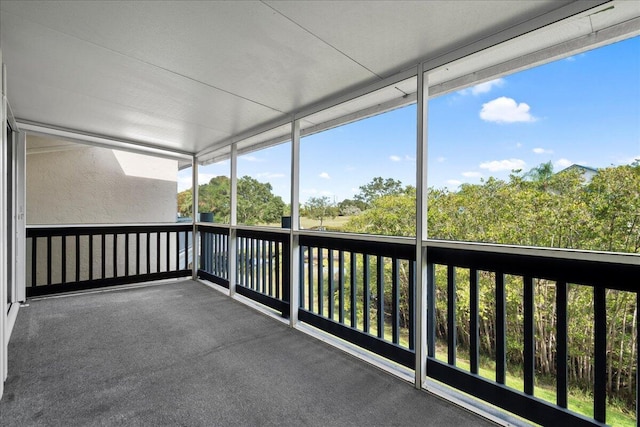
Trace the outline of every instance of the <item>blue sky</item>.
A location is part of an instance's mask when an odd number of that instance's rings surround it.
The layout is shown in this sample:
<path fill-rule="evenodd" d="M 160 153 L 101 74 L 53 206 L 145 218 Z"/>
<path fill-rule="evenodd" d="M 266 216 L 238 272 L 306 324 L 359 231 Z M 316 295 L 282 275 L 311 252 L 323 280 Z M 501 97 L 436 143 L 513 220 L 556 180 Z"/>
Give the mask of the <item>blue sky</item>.
<path fill-rule="evenodd" d="M 640 156 L 640 36 L 430 100 L 428 108 L 428 185 L 454 190 L 462 183 L 476 183 L 491 176 L 506 179 L 512 169 L 528 170 L 544 162 L 552 161 L 556 171 L 575 163 L 597 168 L 629 163 Z M 412 105 L 397 110 L 304 138 L 301 142 L 300 200 L 304 203 L 309 197 L 328 196 L 337 201 L 353 197 L 359 187 L 377 176 L 393 178 L 415 186 L 415 163 L 416 107 Z M 239 157 L 238 164 L 239 176 L 247 175 L 272 184 L 275 193 L 289 201 L 289 180 L 290 144 L 283 145 Z M 228 162 L 201 168 L 201 184 L 216 175 L 229 173 Z M 188 182 L 188 178 L 181 175 L 180 182 Z"/>

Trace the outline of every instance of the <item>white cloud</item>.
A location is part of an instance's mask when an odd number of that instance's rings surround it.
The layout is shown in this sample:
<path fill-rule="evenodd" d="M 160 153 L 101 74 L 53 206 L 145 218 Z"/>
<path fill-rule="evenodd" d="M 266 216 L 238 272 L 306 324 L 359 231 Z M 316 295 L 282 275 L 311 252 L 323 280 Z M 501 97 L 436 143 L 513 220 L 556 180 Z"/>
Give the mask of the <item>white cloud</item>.
<path fill-rule="evenodd" d="M 318 175 L 320 178 L 327 179 L 331 179 L 329 174 L 327 172 L 323 172 Z"/>
<path fill-rule="evenodd" d="M 416 160 L 416 158 L 408 155 L 405 155 L 405 159 L 406 161 L 415 162 Z"/>
<path fill-rule="evenodd" d="M 565 168 L 570 166 L 575 163 L 565 158 L 561 158 L 555 162 L 555 165 L 560 168 Z"/>
<path fill-rule="evenodd" d="M 395 162 L 398 162 L 402 160 L 403 159 L 399 156 L 395 155 L 392 155 L 388 158 L 391 160 Z"/>
<path fill-rule="evenodd" d="M 537 154 L 552 154 L 553 152 L 553 150 L 541 148 L 537 147 L 538 148 L 534 148 L 532 151 Z"/>
<path fill-rule="evenodd" d="M 638 155 L 629 157 L 627 158 L 623 158 L 618 160 L 618 163 L 622 165 L 629 165 L 633 163 L 638 160 L 639 162 L 640 160 L 640 152 Z"/>
<path fill-rule="evenodd" d="M 445 157 L 441 156 L 436 159 L 438 163 L 443 163 L 446 159 Z"/>
<path fill-rule="evenodd" d="M 462 95 L 466 95 L 470 94 L 475 96 L 486 93 L 490 92 L 494 87 L 502 87 L 505 83 L 505 79 L 500 78 L 481 83 L 476 85 L 470 88 L 461 90 L 462 91 L 457 92 Z"/>
<path fill-rule="evenodd" d="M 570 56 L 566 58 L 565 57 L 565 61 L 569 62 L 573 62 L 577 60 L 577 58 L 585 57 L 586 53 L 581 53 L 581 54 Z"/>
<path fill-rule="evenodd" d="M 239 159 L 251 162 L 262 162 L 265 160 L 254 156 L 246 155 L 244 156 L 239 156 L 238 159 Z"/>
<path fill-rule="evenodd" d="M 486 169 L 492 172 L 503 171 L 507 170 L 508 171 L 516 169 L 522 169 L 527 165 L 524 161 L 520 159 L 510 158 L 512 159 L 498 160 L 490 161 L 479 164 L 479 168 Z"/>
<path fill-rule="evenodd" d="M 470 178 L 473 178 L 482 177 L 482 175 L 480 172 L 470 171 L 466 171 L 468 172 L 463 172 L 462 175 L 463 176 Z"/>
<path fill-rule="evenodd" d="M 519 142 L 517 143 L 516 144 L 516 148 L 520 148 L 524 145 L 523 144 Z"/>
<path fill-rule="evenodd" d="M 500 97 L 484 104 L 479 114 L 481 118 L 486 121 L 500 123 L 531 122 L 535 121 L 537 119 L 529 113 L 530 108 L 528 104 L 524 103 L 517 103 L 514 99 L 505 97 Z"/>
<path fill-rule="evenodd" d="M 256 177 L 259 178 L 265 178 L 269 179 L 278 178 L 282 178 L 286 176 L 282 173 L 262 172 L 264 173 L 260 173 L 256 174 Z"/>
<path fill-rule="evenodd" d="M 461 181 L 453 179 L 451 179 L 446 181 L 447 183 L 448 184 L 456 186 L 461 185 L 462 183 Z"/>

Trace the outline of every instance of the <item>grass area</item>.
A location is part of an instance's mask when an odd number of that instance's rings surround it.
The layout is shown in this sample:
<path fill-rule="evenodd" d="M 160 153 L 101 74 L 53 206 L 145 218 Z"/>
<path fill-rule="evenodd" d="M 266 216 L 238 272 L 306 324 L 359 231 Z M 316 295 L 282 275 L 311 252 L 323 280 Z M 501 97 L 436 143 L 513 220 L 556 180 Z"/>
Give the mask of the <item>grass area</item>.
<path fill-rule="evenodd" d="M 325 218 L 322 225 L 328 230 L 332 230 L 341 229 L 351 218 L 351 216 L 337 216 L 334 218 Z M 300 217 L 301 227 L 304 229 L 309 229 L 320 226 L 320 222 L 321 221 L 305 217 Z"/>
<path fill-rule="evenodd" d="M 568 398 L 568 409 L 589 418 L 593 418 L 593 396 L 577 388 L 570 388 Z M 608 404 L 606 416 L 607 424 L 614 426 L 627 427 L 636 426 L 635 416 L 615 405 Z M 534 396 L 552 404 L 556 404 L 556 392 L 554 384 L 543 384 L 537 381 L 534 388 Z M 505 380 L 505 386 L 523 392 L 524 380 L 521 372 L 508 371 Z M 488 359 L 481 359 L 478 375 L 491 381 L 495 381 L 495 362 Z M 470 361 L 460 357 L 459 352 L 456 361 L 456 367 L 470 372 Z M 438 346 L 436 350 L 436 358 L 446 362 L 447 358 L 446 346 Z M 400 331 L 400 345 L 408 348 L 408 330 L 402 327 Z M 391 325 L 385 321 L 384 339 L 390 340 L 392 335 Z M 371 327 L 369 333 L 377 335 L 375 316 L 371 316 Z M 325 295 L 324 314 L 328 318 L 328 299 Z M 362 330 L 362 316 L 359 312 L 357 329 Z M 337 322 L 337 313 L 334 318 Z"/>
<path fill-rule="evenodd" d="M 568 410 L 578 413 L 590 418 L 593 418 L 593 397 L 578 389 L 569 389 L 568 402 Z M 606 414 L 607 424 L 614 426 L 629 427 L 636 426 L 636 421 L 634 416 L 624 411 L 621 408 L 608 404 Z M 534 389 L 534 396 L 540 399 L 556 404 L 556 391 L 554 386 L 547 385 L 536 383 Z M 515 372 L 507 372 L 505 380 L 505 385 L 510 388 L 521 391 L 523 390 L 523 378 Z M 482 377 L 486 378 L 490 380 L 495 380 L 495 370 L 484 366 L 480 366 L 478 374 Z M 470 371 L 470 362 L 458 356 L 456 359 L 456 366 L 463 370 Z M 440 360 L 447 360 L 446 348 L 438 348 L 436 357 Z"/>
<path fill-rule="evenodd" d="M 327 218 L 323 220 L 323 226 L 329 231 L 341 231 L 344 226 L 353 216 L 338 216 L 334 218 Z M 311 229 L 320 226 L 320 222 L 321 221 L 305 217 L 301 217 L 300 220 L 302 229 Z M 281 227 L 281 223 L 270 223 L 266 224 L 257 224 L 260 225 L 275 227 Z"/>

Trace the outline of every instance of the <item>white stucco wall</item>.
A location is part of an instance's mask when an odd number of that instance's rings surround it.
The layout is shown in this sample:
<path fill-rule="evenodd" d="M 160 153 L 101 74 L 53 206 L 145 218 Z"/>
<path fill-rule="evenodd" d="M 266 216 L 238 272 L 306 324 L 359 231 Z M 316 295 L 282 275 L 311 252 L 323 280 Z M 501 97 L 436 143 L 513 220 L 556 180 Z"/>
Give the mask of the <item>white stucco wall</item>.
<path fill-rule="evenodd" d="M 27 140 L 26 185 L 26 219 L 28 225 L 108 224 L 175 223 L 177 212 L 177 183 L 178 165 L 177 161 L 31 136 Z M 88 256 L 89 236 L 80 237 L 80 276 L 75 278 L 75 241 L 73 237 L 66 237 L 67 250 L 67 281 L 86 280 L 103 277 L 114 277 L 113 261 L 114 237 L 108 234 L 105 242 L 106 262 L 104 275 L 101 269 L 101 243 L 99 235 L 93 238 L 94 258 L 90 263 Z M 151 269 L 146 271 L 146 235 L 142 235 L 140 269 L 141 274 L 166 271 L 166 235 L 157 236 L 154 232 L 151 236 L 150 249 Z M 52 279 L 55 284 L 61 282 L 61 237 L 54 237 L 52 241 Z M 46 284 L 47 260 L 45 238 L 38 241 L 38 260 L 36 284 Z M 125 275 L 124 235 L 118 235 L 117 264 L 118 276 Z M 130 235 L 129 256 L 130 273 L 134 275 L 136 267 L 134 235 Z M 175 268 L 175 235 L 170 238 L 170 268 Z M 156 262 L 157 238 L 161 242 L 160 265 Z M 33 256 L 32 248 L 27 245 L 27 258 L 29 267 Z M 32 284 L 31 269 L 27 268 L 27 284 Z M 92 264 L 93 276 L 89 276 L 89 263 Z"/>
<path fill-rule="evenodd" d="M 178 161 L 95 147 L 73 144 L 30 136 L 27 140 L 27 224 L 109 224 L 175 222 L 176 217 Z"/>

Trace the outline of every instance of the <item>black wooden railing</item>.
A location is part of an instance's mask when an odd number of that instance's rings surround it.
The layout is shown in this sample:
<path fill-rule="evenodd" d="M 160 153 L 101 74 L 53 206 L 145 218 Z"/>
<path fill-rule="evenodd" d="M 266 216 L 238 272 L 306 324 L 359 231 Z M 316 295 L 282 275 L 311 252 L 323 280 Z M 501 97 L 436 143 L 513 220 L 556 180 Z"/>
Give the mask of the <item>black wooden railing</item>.
<path fill-rule="evenodd" d="M 198 228 L 200 239 L 200 263 L 198 271 L 198 276 L 225 287 L 229 288 L 228 259 L 228 247 L 229 229 L 217 226 L 199 224 Z"/>
<path fill-rule="evenodd" d="M 48 226 L 31 226 L 27 228 L 27 284 L 26 291 L 28 297 L 54 293 L 172 278 L 183 277 L 190 274 L 189 257 L 189 248 L 191 244 L 191 225 L 167 224 L 162 225 Z"/>
<path fill-rule="evenodd" d="M 465 243 L 429 241 L 424 243 L 427 248 L 427 307 L 423 307 L 427 320 L 427 376 L 539 424 L 602 425 L 606 420 L 606 386 L 607 318 L 606 293 L 608 289 L 634 292 L 637 302 L 640 267 L 637 256 L 586 253 L 578 251 L 545 250 Z M 415 365 L 415 289 L 416 277 L 415 246 L 410 240 L 300 233 L 299 320 L 412 369 Z M 237 229 L 236 288 L 237 292 L 282 312 L 286 316 L 289 312 L 289 249 L 287 233 L 257 230 Z M 568 410 L 567 376 L 568 308 L 567 288 L 576 285 L 590 288 L 593 294 L 594 343 L 593 419 Z M 555 287 L 556 345 L 556 403 L 534 397 L 536 361 L 534 299 L 536 287 L 541 285 Z M 495 368 L 495 379 L 480 376 L 480 338 L 479 319 L 480 314 L 479 285 L 481 278 L 492 281 L 495 328 L 491 355 Z M 507 322 L 513 314 L 521 316 L 523 327 L 523 387 L 519 390 L 507 386 Z M 224 258 L 220 253 L 226 249 L 228 229 L 217 229 L 213 242 L 201 244 L 206 264 L 220 282 L 225 276 Z M 522 313 L 507 313 L 506 279 L 521 283 Z M 458 366 L 458 334 L 461 327 L 468 330 L 468 369 Z M 441 317 L 446 317 L 446 326 L 440 325 L 440 336 L 445 335 L 446 356 L 436 355 L 436 315 Z M 456 308 L 463 289 L 468 292 L 469 312 L 464 322 L 456 318 Z M 203 238 L 209 240 L 210 226 L 200 227 Z M 437 298 L 447 302 L 437 308 Z M 462 276 L 468 283 L 458 282 Z"/>
<path fill-rule="evenodd" d="M 634 255 L 600 255 L 600 259 L 592 254 L 554 250 L 545 251 L 490 245 L 461 244 L 431 241 L 427 245 L 427 288 L 428 312 L 427 345 L 427 373 L 429 377 L 542 425 L 599 425 L 606 422 L 606 367 L 607 345 L 606 327 L 607 311 L 605 296 L 607 288 L 635 293 L 638 302 L 640 260 Z M 590 286 L 593 296 L 594 340 L 595 346 L 593 350 L 595 379 L 593 385 L 594 415 L 591 419 L 567 410 L 567 369 L 568 313 L 567 290 L 568 285 Z M 534 299 L 535 291 L 541 280 L 544 286 L 551 284 L 555 287 L 555 300 L 557 321 L 555 335 L 557 356 L 556 405 L 534 397 L 535 359 Z M 506 343 L 507 306 L 505 283 L 506 277 L 522 285 L 523 362 L 524 383 L 522 392 L 506 386 Z M 495 380 L 478 376 L 479 356 L 479 274 L 493 279 L 495 311 Z M 446 287 L 447 349 L 446 363 L 437 359 L 435 321 L 437 289 L 440 285 L 436 276 L 436 268 L 446 269 L 446 278 L 440 289 Z M 459 298 L 457 278 L 463 270 L 469 282 L 464 284 L 469 293 L 469 325 L 460 325 L 456 318 L 456 305 Z M 456 367 L 457 329 L 461 327 L 468 327 L 470 332 L 469 371 Z"/>
<path fill-rule="evenodd" d="M 602 425 L 606 422 L 607 342 L 607 291 L 618 290 L 634 293 L 636 304 L 640 303 L 640 262 L 637 255 L 600 254 L 577 251 L 547 250 L 454 242 L 428 241 L 423 243 L 427 250 L 427 307 L 418 308 L 415 301 L 417 268 L 415 260 L 416 246 L 408 239 L 314 233 L 299 233 L 300 262 L 298 319 L 409 368 L 415 368 L 415 312 L 422 308 L 427 319 L 427 373 L 428 377 L 542 425 Z M 34 227 L 27 228 L 27 296 L 186 276 L 191 275 L 191 224 L 178 225 Z M 235 229 L 235 292 L 281 312 L 286 318 L 290 312 L 290 258 L 289 233 L 283 230 Z M 593 354 L 593 419 L 568 410 L 568 290 L 576 286 L 591 291 L 594 331 L 593 348 L 587 350 Z M 536 382 L 535 297 L 538 286 L 554 286 L 555 345 L 556 403 L 535 398 Z M 230 227 L 199 224 L 199 260 L 198 276 L 225 286 L 229 286 L 229 261 Z M 488 338 L 480 334 L 481 305 L 479 288 L 488 282 L 491 286 L 494 329 L 491 333 L 492 349 L 484 358 L 492 358 L 495 374 L 490 378 L 480 375 L 480 340 Z M 517 316 L 522 325 L 523 384 L 520 390 L 507 386 L 507 325 L 514 322 L 510 316 Z M 507 303 L 507 292 L 517 283 L 520 313 L 509 313 Z M 456 318 L 461 298 L 468 299 L 468 310 L 463 319 Z M 461 348 L 457 342 L 461 328 L 468 332 L 469 342 Z M 446 355 L 436 351 L 445 347 Z M 469 361 L 460 367 L 460 359 Z"/>
<path fill-rule="evenodd" d="M 289 234 L 281 232 L 238 229 L 237 233 L 236 284 L 236 292 L 281 312 L 283 317 L 289 317 L 290 309 Z"/>
<path fill-rule="evenodd" d="M 413 368 L 415 362 L 413 333 L 414 323 L 415 246 L 410 244 L 381 242 L 309 235 L 301 235 L 300 300 L 298 319 L 403 365 Z M 401 307 L 408 307 L 404 313 Z"/>

